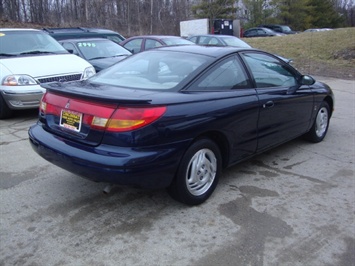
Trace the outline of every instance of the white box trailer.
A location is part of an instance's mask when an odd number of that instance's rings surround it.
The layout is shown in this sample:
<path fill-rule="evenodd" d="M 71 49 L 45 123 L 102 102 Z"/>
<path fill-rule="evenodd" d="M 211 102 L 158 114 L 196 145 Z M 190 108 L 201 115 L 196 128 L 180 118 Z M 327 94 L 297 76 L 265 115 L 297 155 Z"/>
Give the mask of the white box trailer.
<path fill-rule="evenodd" d="M 193 35 L 199 35 L 210 34 L 212 30 L 213 32 L 214 30 L 214 34 L 222 34 L 233 35 L 237 37 L 240 37 L 240 29 L 241 29 L 239 20 L 232 20 L 216 19 L 214 25 L 215 28 L 209 29 L 209 19 L 205 18 L 206 19 L 198 19 L 185 21 L 181 21 L 180 24 L 180 36 L 185 38 L 189 37 Z M 228 22 L 228 27 L 224 27 L 225 25 L 225 21 Z M 225 29 L 226 29 L 229 28 L 231 32 L 226 32 Z M 218 27 L 215 27 L 217 23 L 222 24 Z M 222 32 L 221 28 L 223 28 Z M 217 28 L 217 33 L 216 31 Z"/>
<path fill-rule="evenodd" d="M 185 21 L 181 21 L 180 24 L 180 36 L 185 38 L 190 36 L 195 35 L 208 34 L 209 32 L 209 19 L 205 18 L 207 19 L 198 19 Z"/>

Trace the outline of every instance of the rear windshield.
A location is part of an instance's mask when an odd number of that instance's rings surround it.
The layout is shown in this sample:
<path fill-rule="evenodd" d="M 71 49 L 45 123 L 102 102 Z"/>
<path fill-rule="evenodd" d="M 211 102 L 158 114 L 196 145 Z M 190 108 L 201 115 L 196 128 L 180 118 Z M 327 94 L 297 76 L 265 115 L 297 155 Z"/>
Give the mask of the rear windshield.
<path fill-rule="evenodd" d="M 274 34 L 275 32 L 275 31 L 268 28 L 263 28 L 263 30 L 267 33 Z"/>
<path fill-rule="evenodd" d="M 60 44 L 51 37 L 43 32 L 31 31 L 0 31 L 0 52 L 1 56 L 12 55 L 18 55 L 46 53 L 68 53 Z"/>
<path fill-rule="evenodd" d="M 194 43 L 188 40 L 181 38 L 164 38 L 163 40 L 165 44 L 169 46 L 174 45 L 189 45 L 194 44 Z"/>
<path fill-rule="evenodd" d="M 221 37 L 221 39 L 223 39 L 228 46 L 233 46 L 247 48 L 251 48 L 251 46 L 245 42 L 241 40 L 236 37 L 232 37 L 232 36 L 230 37 Z"/>
<path fill-rule="evenodd" d="M 88 80 L 90 82 L 137 89 L 150 89 L 167 90 L 177 88 L 179 84 L 191 77 L 210 61 L 209 57 L 201 55 L 187 53 L 185 54 L 169 51 L 158 51 L 148 51 L 136 54 L 97 74 Z"/>

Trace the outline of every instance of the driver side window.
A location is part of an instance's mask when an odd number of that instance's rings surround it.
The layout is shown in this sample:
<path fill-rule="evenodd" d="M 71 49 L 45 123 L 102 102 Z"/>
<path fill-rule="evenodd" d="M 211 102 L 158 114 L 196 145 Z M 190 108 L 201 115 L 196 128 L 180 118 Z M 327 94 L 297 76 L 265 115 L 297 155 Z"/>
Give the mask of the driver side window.
<path fill-rule="evenodd" d="M 249 68 L 254 78 L 257 88 L 274 87 L 289 87 L 297 85 L 297 80 L 293 73 L 289 71 L 287 67 L 281 62 L 275 58 L 271 56 L 263 54 L 257 53 L 243 53 L 242 56 Z"/>

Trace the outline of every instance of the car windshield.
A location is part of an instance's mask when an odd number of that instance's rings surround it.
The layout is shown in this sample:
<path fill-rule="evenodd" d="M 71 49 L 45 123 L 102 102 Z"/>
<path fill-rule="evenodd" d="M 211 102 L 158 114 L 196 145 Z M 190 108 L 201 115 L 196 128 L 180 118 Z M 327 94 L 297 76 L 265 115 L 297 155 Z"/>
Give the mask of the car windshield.
<path fill-rule="evenodd" d="M 100 58 L 105 58 L 119 56 L 127 56 L 132 54 L 128 51 L 128 50 L 117 44 L 111 41 L 107 40 L 81 40 L 83 41 L 78 41 L 76 44 L 77 47 L 81 52 L 87 60 L 95 59 Z"/>
<path fill-rule="evenodd" d="M 288 26 L 281 26 L 283 32 L 291 32 L 292 31 L 290 27 Z"/>
<path fill-rule="evenodd" d="M 230 37 L 221 37 L 225 43 L 229 46 L 233 46 L 247 48 L 251 48 L 251 46 L 245 42 L 236 37 L 232 37 L 232 36 Z"/>
<path fill-rule="evenodd" d="M 210 57 L 196 54 L 188 54 L 182 57 L 180 53 L 169 51 L 147 51 L 143 53 L 139 53 L 128 58 L 107 69 L 102 71 L 88 80 L 89 82 L 137 89 L 152 89 L 167 90 L 175 88 L 186 79 L 193 72 L 202 67 L 209 62 Z"/>
<path fill-rule="evenodd" d="M 163 40 L 165 44 L 169 46 L 176 45 L 189 45 L 194 44 L 194 43 L 188 40 L 181 38 L 164 38 Z"/>
<path fill-rule="evenodd" d="M 0 53 L 3 55 L 9 55 L 9 56 L 30 54 L 53 53 L 68 53 L 58 42 L 51 37 L 45 33 L 38 31 L 23 31 L 18 30 L 14 31 L 0 31 Z"/>

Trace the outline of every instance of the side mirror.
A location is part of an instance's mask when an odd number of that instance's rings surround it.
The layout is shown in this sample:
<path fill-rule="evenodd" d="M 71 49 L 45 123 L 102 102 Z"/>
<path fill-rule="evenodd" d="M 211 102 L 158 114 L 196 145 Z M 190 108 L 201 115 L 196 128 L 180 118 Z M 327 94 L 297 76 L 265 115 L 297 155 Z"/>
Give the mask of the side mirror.
<path fill-rule="evenodd" d="M 310 77 L 312 76 L 305 75 L 301 77 L 301 84 L 304 85 L 313 85 L 315 82 L 314 78 Z"/>

